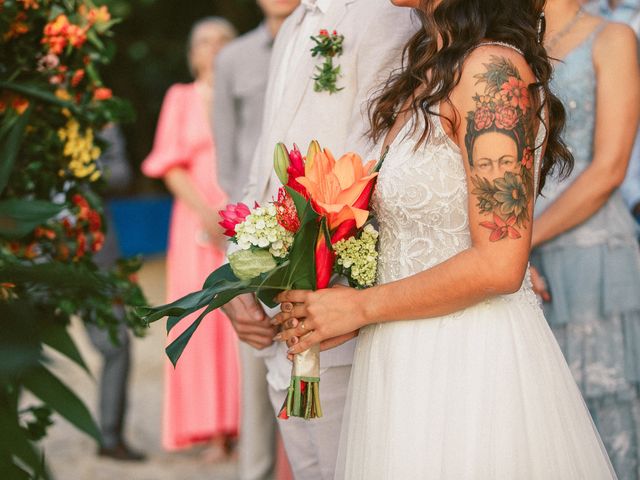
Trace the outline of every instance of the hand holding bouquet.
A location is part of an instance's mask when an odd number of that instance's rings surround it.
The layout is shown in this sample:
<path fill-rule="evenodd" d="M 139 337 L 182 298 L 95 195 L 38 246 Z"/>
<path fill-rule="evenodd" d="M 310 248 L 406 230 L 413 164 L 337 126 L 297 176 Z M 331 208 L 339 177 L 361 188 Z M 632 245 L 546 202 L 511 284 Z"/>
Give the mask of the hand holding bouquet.
<path fill-rule="evenodd" d="M 144 313 L 149 323 L 168 315 L 167 331 L 190 314 L 202 310 L 200 314 L 186 330 L 167 347 L 167 353 L 174 366 L 196 329 L 206 315 L 241 294 L 253 293 L 270 308 L 277 305 L 275 298 L 280 292 L 293 289 L 314 290 L 328 287 L 333 273 L 345 276 L 352 287 L 365 288 L 374 284 L 377 264 L 377 233 L 370 223 L 369 204 L 381 162 L 371 161 L 364 165 L 358 155 L 349 153 L 336 160 L 330 152 L 313 141 L 305 158 L 295 145 L 290 153 L 282 143 L 275 146 L 274 167 L 283 186 L 279 189 L 277 199 L 261 206 L 256 203 L 252 209 L 242 203 L 227 206 L 221 213 L 226 234 L 237 247 L 229 256 L 229 263 L 216 270 L 208 277 L 200 291 L 192 293 L 170 304 L 148 309 Z M 290 389 L 280 417 L 296 416 L 313 419 L 322 415 L 319 398 L 319 345 L 295 356 Z"/>

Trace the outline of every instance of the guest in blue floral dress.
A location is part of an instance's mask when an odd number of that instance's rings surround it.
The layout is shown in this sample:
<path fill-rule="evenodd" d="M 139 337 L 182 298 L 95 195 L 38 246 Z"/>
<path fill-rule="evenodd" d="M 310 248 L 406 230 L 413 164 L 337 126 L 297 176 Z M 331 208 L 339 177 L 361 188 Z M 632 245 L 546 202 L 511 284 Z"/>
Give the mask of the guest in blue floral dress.
<path fill-rule="evenodd" d="M 637 129 L 640 100 L 640 79 L 635 33 L 625 25 L 607 22 L 583 11 L 578 0 L 549 0 L 546 13 L 548 24 L 545 44 L 551 56 L 562 60 L 557 63 L 552 88 L 565 104 L 568 120 L 564 137 L 575 158 L 575 169 L 565 181 L 549 180 L 537 202 L 532 244 L 535 248 L 531 259 L 537 270 L 532 273 L 534 284 L 544 301 L 545 315 L 551 325 L 589 408 L 619 479 L 639 479 L 640 400 L 640 255 L 635 234 L 635 223 L 618 189 L 624 178 Z"/>

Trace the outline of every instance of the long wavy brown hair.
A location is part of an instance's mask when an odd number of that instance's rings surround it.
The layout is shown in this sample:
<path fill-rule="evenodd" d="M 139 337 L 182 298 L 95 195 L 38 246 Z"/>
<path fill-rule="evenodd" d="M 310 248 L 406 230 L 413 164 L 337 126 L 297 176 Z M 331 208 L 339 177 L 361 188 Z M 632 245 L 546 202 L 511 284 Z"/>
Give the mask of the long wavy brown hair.
<path fill-rule="evenodd" d="M 423 25 L 404 48 L 402 67 L 392 75 L 370 105 L 371 135 L 374 141 L 379 141 L 392 127 L 401 108 L 409 102 L 409 111 L 414 115 L 424 115 L 426 126 L 419 143 L 425 142 L 430 130 L 429 115 L 440 115 L 431 108 L 443 102 L 450 102 L 450 94 L 460 81 L 463 63 L 469 52 L 480 43 L 487 41 L 505 42 L 520 49 L 538 81 L 529 86 L 534 105 L 538 105 L 537 116 L 547 129 L 546 145 L 541 171 L 538 193 L 542 190 L 547 174 L 554 173 L 561 177 L 568 175 L 573 167 L 573 158 L 560 137 L 565 124 L 565 110 L 561 102 L 548 88 L 553 69 L 546 51 L 542 44 L 545 22 L 542 16 L 545 0 L 444 0 L 436 7 L 433 0 L 421 0 L 420 8 L 414 11 Z M 454 119 L 444 118 L 455 131 L 458 127 L 460 117 L 458 113 Z M 544 105 L 539 100 L 540 92 L 544 93 Z M 548 110 L 546 121 L 543 112 L 545 105 Z M 443 40 L 440 49 L 437 41 L 439 37 Z"/>

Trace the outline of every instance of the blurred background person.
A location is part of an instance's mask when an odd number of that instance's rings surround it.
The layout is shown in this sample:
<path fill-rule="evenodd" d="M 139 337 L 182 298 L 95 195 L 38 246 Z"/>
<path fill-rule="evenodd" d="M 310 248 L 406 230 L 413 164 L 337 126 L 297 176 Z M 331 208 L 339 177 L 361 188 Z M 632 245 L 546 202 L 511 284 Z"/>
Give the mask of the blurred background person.
<path fill-rule="evenodd" d="M 213 122 L 217 153 L 218 180 L 231 202 L 236 203 L 240 201 L 247 182 L 252 159 L 260 134 L 272 47 L 275 37 L 283 22 L 299 4 L 300 0 L 257 0 L 265 18 L 258 27 L 230 43 L 221 51 L 216 60 L 216 76 L 213 110 L 214 118 Z M 276 461 L 276 421 L 269 398 L 264 359 L 257 357 L 254 347 L 263 348 L 262 337 L 257 336 L 253 346 L 240 341 L 242 403 L 239 444 L 239 480 L 266 480 L 272 478 Z M 282 453 L 278 478 L 286 476 L 288 464 Z M 271 332 L 271 326 L 265 323 L 264 330 Z"/>
<path fill-rule="evenodd" d="M 112 340 L 109 330 L 90 322 L 84 324 L 91 343 L 101 355 L 103 361 L 99 384 L 99 417 L 102 439 L 98 454 L 115 460 L 134 461 L 141 461 L 145 459 L 145 455 L 131 448 L 124 439 L 124 430 L 127 405 L 127 394 L 131 360 L 131 349 L 129 333 L 124 321 L 125 314 L 123 305 L 117 302 L 113 304 L 113 314 L 122 321 L 116 333 L 117 343 Z M 100 139 L 106 143 L 106 147 L 98 161 L 99 166 L 107 182 L 103 197 L 106 201 L 114 195 L 125 192 L 132 180 L 132 172 L 127 159 L 125 140 L 118 126 L 114 124 L 108 124 L 99 134 Z M 104 221 L 108 224 L 103 247 L 94 257 L 96 263 L 101 269 L 110 270 L 122 255 L 119 248 L 117 232 L 107 203 L 105 201 Z"/>
<path fill-rule="evenodd" d="M 566 105 L 568 118 L 564 138 L 575 159 L 575 167 L 569 178 L 561 182 L 550 178 L 537 202 L 532 242 L 532 261 L 538 270 L 531 273 L 536 290 L 544 300 L 544 311 L 584 397 L 619 478 L 637 480 L 640 425 L 640 294 L 640 255 L 635 235 L 635 223 L 624 201 L 619 188 L 624 179 L 637 130 L 640 106 L 640 77 L 635 34 L 628 26 L 609 22 L 585 12 L 578 0 L 548 0 L 546 8 L 547 30 L 545 45 L 551 57 L 558 59 L 551 87 Z"/>
<path fill-rule="evenodd" d="M 214 73 L 212 60 L 224 45 L 235 37 L 235 30 L 229 22 L 219 17 L 209 17 L 199 21 L 193 26 L 189 38 L 188 60 L 195 82 L 171 86 L 164 99 L 152 151 L 142 164 L 142 170 L 148 176 L 163 179 L 175 198 L 170 229 L 167 262 L 167 301 L 171 301 L 200 288 L 210 272 L 222 264 L 226 246 L 217 211 L 225 206 L 226 197 L 216 180 L 216 153 L 210 125 Z M 175 368 L 167 361 L 163 417 L 162 443 L 167 450 L 175 450 L 206 442 L 211 444 L 204 454 L 207 461 L 220 461 L 230 452 L 231 445 L 238 432 L 239 388 L 237 337 L 222 313 L 215 311 L 206 317 Z M 169 334 L 169 343 L 179 335 L 195 318 L 187 318 Z"/>
<path fill-rule="evenodd" d="M 588 11 L 601 16 L 612 21 L 624 23 L 628 24 L 634 31 L 637 37 L 640 37 L 640 0 L 592 0 L 586 4 Z M 640 130 L 635 141 L 634 148 L 632 152 L 626 176 L 624 181 L 620 188 L 622 194 L 628 207 L 632 212 L 637 221 L 640 222 Z"/>

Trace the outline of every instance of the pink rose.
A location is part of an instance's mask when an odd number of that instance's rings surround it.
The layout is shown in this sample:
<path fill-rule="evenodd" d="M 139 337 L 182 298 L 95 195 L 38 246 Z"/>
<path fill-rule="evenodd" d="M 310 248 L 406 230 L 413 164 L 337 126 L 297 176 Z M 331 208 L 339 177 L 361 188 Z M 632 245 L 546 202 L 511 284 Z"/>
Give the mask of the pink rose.
<path fill-rule="evenodd" d="M 512 130 L 516 125 L 518 121 L 518 114 L 515 108 L 508 106 L 500 106 L 496 108 L 495 117 L 495 123 L 498 128 L 505 130 Z"/>
<path fill-rule="evenodd" d="M 495 118 L 495 115 L 488 106 L 480 106 L 475 112 L 474 119 L 475 129 L 479 131 L 491 127 Z"/>

